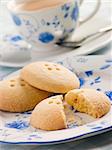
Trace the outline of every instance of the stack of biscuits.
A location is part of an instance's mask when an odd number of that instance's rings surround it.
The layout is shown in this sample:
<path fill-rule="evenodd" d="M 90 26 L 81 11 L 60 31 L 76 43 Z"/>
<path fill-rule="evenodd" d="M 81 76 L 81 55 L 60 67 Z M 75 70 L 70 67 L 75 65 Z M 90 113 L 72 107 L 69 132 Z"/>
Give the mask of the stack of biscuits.
<path fill-rule="evenodd" d="M 0 110 L 4 111 L 13 112 L 23 112 L 31 110 L 33 110 L 31 116 L 30 120 L 30 124 L 34 127 L 38 129 L 46 130 L 50 131 L 51 130 L 57 130 L 67 128 L 67 124 L 66 117 L 64 109 L 64 103 L 66 100 L 66 103 L 74 107 L 77 111 L 88 114 L 94 117 L 95 118 L 99 118 L 103 116 L 109 112 L 111 105 L 109 99 L 106 95 L 101 92 L 97 91 L 94 89 L 79 89 L 80 87 L 80 83 L 78 77 L 72 72 L 63 66 L 60 65 L 55 63 L 47 62 L 39 61 L 41 62 L 36 62 L 28 65 L 23 68 L 20 73 L 20 76 L 12 77 L 9 79 L 5 79 L 7 80 L 0 81 Z"/>

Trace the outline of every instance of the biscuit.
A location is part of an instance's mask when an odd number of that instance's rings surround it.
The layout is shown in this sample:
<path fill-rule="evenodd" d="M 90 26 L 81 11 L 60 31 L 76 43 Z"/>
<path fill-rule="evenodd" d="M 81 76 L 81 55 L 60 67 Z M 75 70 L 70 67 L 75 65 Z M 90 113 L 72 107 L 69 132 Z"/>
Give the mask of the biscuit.
<path fill-rule="evenodd" d="M 30 119 L 30 124 L 34 127 L 38 129 L 46 130 L 49 131 L 63 129 L 67 127 L 66 122 L 66 117 L 64 111 L 64 107 L 62 102 L 63 96 L 61 95 L 57 95 L 59 96 L 54 96 L 44 100 L 37 105 L 33 111 Z"/>
<path fill-rule="evenodd" d="M 79 88 L 80 84 L 79 80 L 75 74 L 66 68 L 58 64 L 53 63 L 49 62 L 37 62 L 30 64 L 23 68 L 20 75 L 22 79 L 23 79 L 31 85 L 37 88 L 42 90 L 51 92 L 56 93 L 65 93 L 73 89 L 78 88 Z"/>
<path fill-rule="evenodd" d="M 72 90 L 68 92 L 65 96 L 65 101 L 70 105 L 74 107 L 77 111 L 81 112 L 86 113 L 94 117 L 95 118 L 99 118 L 103 116 L 109 112 L 111 105 L 109 98 L 103 93 L 98 91 L 94 89 L 74 89 L 76 90 Z"/>
<path fill-rule="evenodd" d="M 11 78 L 6 80 L 0 81 L 0 110 L 11 112 L 23 112 L 31 110 L 41 101 L 46 98 L 50 95 L 50 93 L 43 91 L 40 90 L 33 87 L 28 84 L 22 79 L 21 79 L 18 77 L 13 77 Z"/>

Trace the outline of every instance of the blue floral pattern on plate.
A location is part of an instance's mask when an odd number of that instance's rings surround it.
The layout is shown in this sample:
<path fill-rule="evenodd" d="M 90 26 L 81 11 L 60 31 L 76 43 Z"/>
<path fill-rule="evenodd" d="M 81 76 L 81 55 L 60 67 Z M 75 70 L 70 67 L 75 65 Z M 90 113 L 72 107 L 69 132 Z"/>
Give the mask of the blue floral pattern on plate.
<path fill-rule="evenodd" d="M 106 116 L 105 116 L 98 120 L 94 121 L 93 121 L 82 126 L 79 126 L 75 123 L 70 125 L 68 129 L 53 132 L 49 132 L 35 129 L 30 126 L 29 123 L 31 112 L 31 111 L 23 113 L 12 113 L 0 112 L 0 113 L 2 124 L 0 124 L 0 134 L 1 134 L 0 138 L 0 142 L 3 143 L 7 143 L 22 144 L 26 143 L 27 144 L 45 144 L 58 143 L 66 141 L 75 140 L 80 137 L 82 138 L 86 136 L 91 136 L 92 134 L 96 134 L 102 131 L 102 132 L 106 130 L 110 130 L 112 126 L 112 124 L 110 121 L 111 114 L 112 112 L 112 107 L 110 111 Z M 72 71 L 76 73 L 80 80 L 80 83 L 81 87 L 88 88 L 94 88 L 105 93 L 110 99 L 112 102 L 112 91 L 110 85 L 109 73 L 110 73 L 112 68 L 111 61 L 106 62 L 105 58 L 103 61 L 103 65 L 99 60 L 99 65 L 95 71 L 96 66 L 95 65 L 96 59 L 91 62 L 91 57 L 84 57 L 82 56 L 78 57 L 70 56 L 72 57 L 68 57 L 54 61 L 65 66 Z M 89 66 L 87 64 L 92 65 L 91 69 L 87 69 L 85 68 Z M 14 76 L 20 73 L 18 72 L 15 73 L 10 76 Z M 104 67 L 102 66 L 106 66 L 107 62 L 109 65 L 108 67 Z M 76 66 L 78 66 L 79 70 L 77 72 Z M 86 69 L 84 70 L 80 70 L 82 67 Z M 83 119 L 82 115 L 80 117 Z M 101 68 L 103 67 L 103 71 Z M 71 110 L 73 109 L 72 107 Z"/>
<path fill-rule="evenodd" d="M 25 122 L 21 121 L 23 120 L 17 120 L 19 121 L 14 121 L 10 123 L 5 124 L 6 127 L 9 128 L 18 129 L 22 130 L 28 128 L 29 127 L 29 123 Z"/>

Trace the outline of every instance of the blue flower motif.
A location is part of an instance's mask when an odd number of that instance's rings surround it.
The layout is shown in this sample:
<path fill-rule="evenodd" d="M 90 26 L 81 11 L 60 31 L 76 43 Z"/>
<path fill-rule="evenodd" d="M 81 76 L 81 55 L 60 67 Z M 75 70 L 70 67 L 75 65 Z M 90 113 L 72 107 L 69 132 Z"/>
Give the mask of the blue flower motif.
<path fill-rule="evenodd" d="M 19 17 L 15 15 L 12 15 L 13 20 L 16 25 L 19 26 L 22 24 L 22 23 Z"/>
<path fill-rule="evenodd" d="M 90 84 L 91 86 L 94 85 L 94 82 L 91 82 Z"/>
<path fill-rule="evenodd" d="M 58 61 L 59 64 L 63 65 L 63 61 Z"/>
<path fill-rule="evenodd" d="M 29 115 L 33 113 L 30 111 L 26 112 L 23 112 L 20 114 L 24 114 Z"/>
<path fill-rule="evenodd" d="M 101 77 L 98 77 L 95 79 L 95 83 L 97 83 L 101 82 Z"/>
<path fill-rule="evenodd" d="M 95 89 L 98 91 L 101 91 L 101 89 L 99 88 Z"/>
<path fill-rule="evenodd" d="M 8 124 L 4 125 L 8 128 L 21 129 L 21 130 L 25 129 L 29 127 L 29 124 L 26 122 L 21 121 L 23 120 L 17 120 L 19 121 L 14 121 L 10 123 L 6 123 Z"/>
<path fill-rule="evenodd" d="M 72 20 L 77 21 L 79 15 L 79 11 L 77 3 L 75 5 L 75 9 L 74 7 L 71 15 Z"/>
<path fill-rule="evenodd" d="M 93 130 L 102 129 L 104 127 L 100 126 L 95 127 L 91 128 Z"/>
<path fill-rule="evenodd" d="M 46 25 L 49 26 L 50 24 L 50 22 L 47 22 Z"/>
<path fill-rule="evenodd" d="M 90 71 L 86 71 L 85 73 L 88 77 L 93 75 L 93 71 L 91 69 Z"/>
<path fill-rule="evenodd" d="M 65 9 L 67 12 L 70 8 L 70 5 L 69 4 L 65 4 Z"/>
<path fill-rule="evenodd" d="M 112 91 L 106 91 L 105 93 L 109 98 L 112 102 Z"/>
<path fill-rule="evenodd" d="M 93 85 L 101 82 L 101 77 L 100 76 L 96 78 L 95 77 L 94 81 L 93 81 L 89 84 L 92 86 Z"/>
<path fill-rule="evenodd" d="M 33 134 L 35 135 L 29 135 L 30 138 L 42 138 L 39 134 L 37 135 Z"/>
<path fill-rule="evenodd" d="M 79 78 L 80 83 L 80 87 L 82 87 L 85 83 L 85 82 L 84 78 Z"/>
<path fill-rule="evenodd" d="M 108 68 L 112 65 L 108 64 L 103 66 L 99 69 L 102 70 L 103 70 Z"/>
<path fill-rule="evenodd" d="M 61 9 L 67 11 L 70 9 L 70 5 L 68 4 L 64 4 Z"/>
<path fill-rule="evenodd" d="M 18 35 L 16 36 L 11 37 L 11 41 L 16 42 L 22 40 L 22 37 Z"/>
<path fill-rule="evenodd" d="M 68 17 L 68 13 L 67 12 L 64 16 L 64 18 L 67 18 Z"/>
<path fill-rule="evenodd" d="M 40 33 L 39 38 L 39 40 L 43 43 L 49 43 L 53 41 L 54 39 L 54 35 L 50 34 L 52 33 L 46 32 L 42 32 L 44 33 Z"/>

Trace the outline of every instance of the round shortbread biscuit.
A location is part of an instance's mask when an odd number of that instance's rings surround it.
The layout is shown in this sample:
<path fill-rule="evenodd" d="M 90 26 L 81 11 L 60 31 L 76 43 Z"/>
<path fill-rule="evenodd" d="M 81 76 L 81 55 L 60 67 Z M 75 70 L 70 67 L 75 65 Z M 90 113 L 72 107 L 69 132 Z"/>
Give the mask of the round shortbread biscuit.
<path fill-rule="evenodd" d="M 86 113 L 94 117 L 95 118 L 99 118 L 103 116 L 109 112 L 111 105 L 109 98 L 102 92 L 98 91 L 94 89 L 74 89 L 76 90 L 72 90 L 68 92 L 65 96 L 65 101 L 70 105 L 74 107 L 77 111 Z"/>
<path fill-rule="evenodd" d="M 49 92 L 43 91 L 35 88 L 26 83 L 23 79 L 21 79 L 18 77 L 13 77 L 11 78 L 6 80 L 0 81 L 0 110 L 11 112 L 23 112 L 31 110 L 41 101 L 49 96 L 50 94 Z"/>
<path fill-rule="evenodd" d="M 21 78 L 22 78 L 31 85 L 39 89 L 55 93 L 65 93 L 69 91 L 70 90 L 74 89 L 79 88 L 80 84 L 79 80 L 75 74 L 66 68 L 58 64 L 53 63 L 49 62 L 36 62 L 31 64 L 30 64 L 23 68 L 21 72 Z"/>
<path fill-rule="evenodd" d="M 59 95 L 58 96 L 54 96 L 47 99 L 46 99 L 38 104 L 33 111 L 31 116 L 30 123 L 32 126 L 38 129 L 46 130 L 49 131 L 63 129 L 67 127 L 66 122 L 66 117 L 64 111 L 64 107 L 62 102 L 63 96 Z"/>

